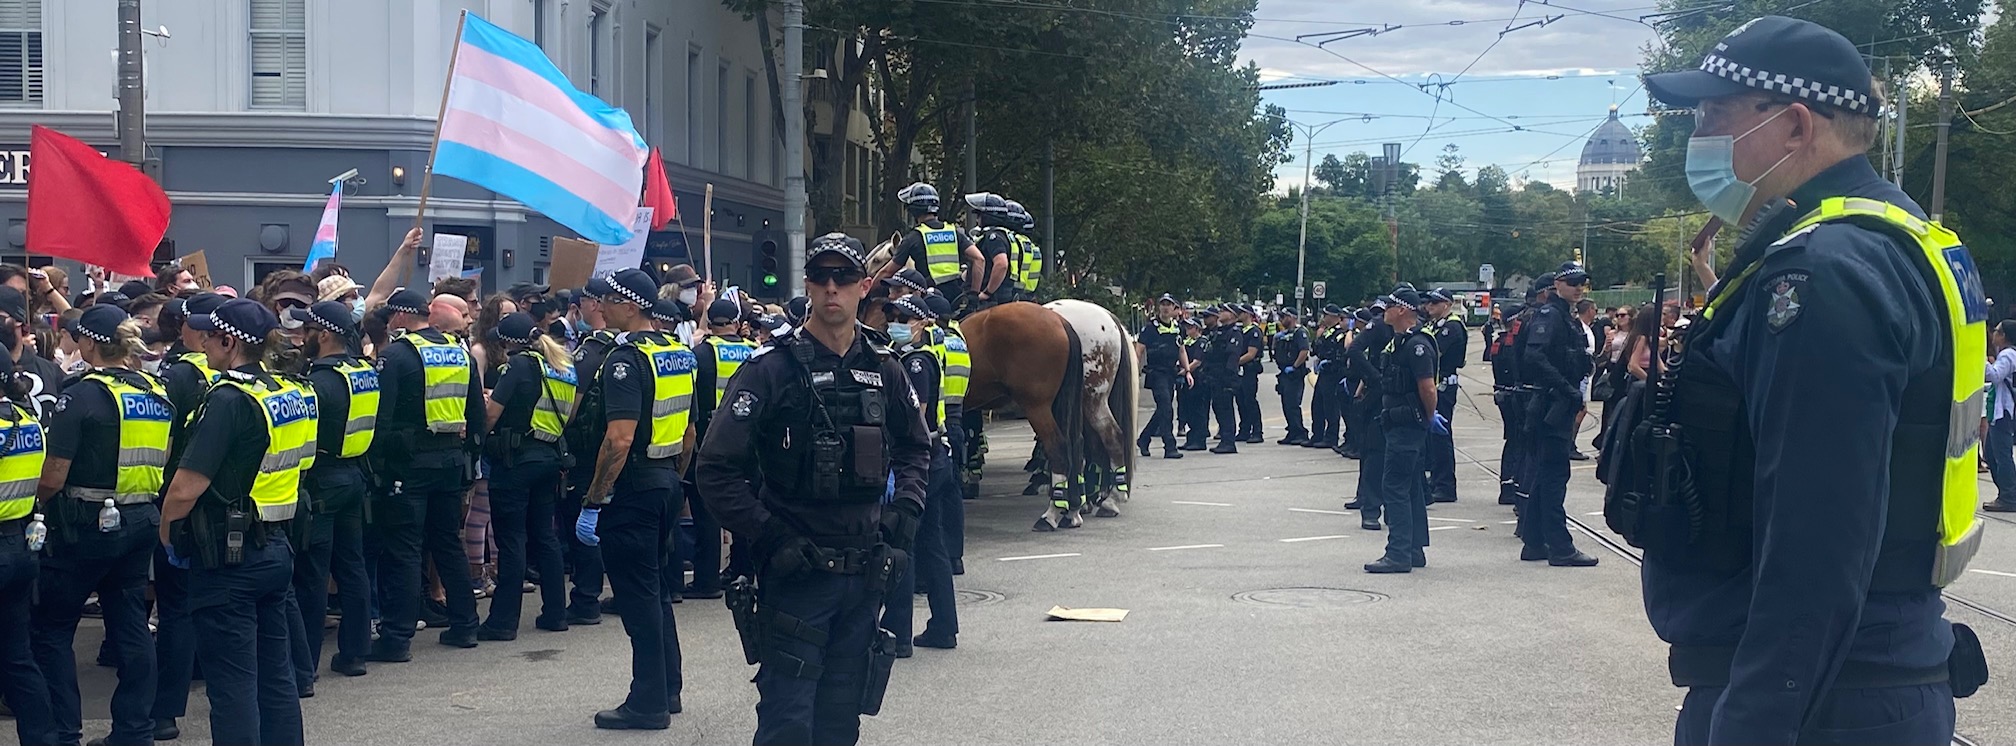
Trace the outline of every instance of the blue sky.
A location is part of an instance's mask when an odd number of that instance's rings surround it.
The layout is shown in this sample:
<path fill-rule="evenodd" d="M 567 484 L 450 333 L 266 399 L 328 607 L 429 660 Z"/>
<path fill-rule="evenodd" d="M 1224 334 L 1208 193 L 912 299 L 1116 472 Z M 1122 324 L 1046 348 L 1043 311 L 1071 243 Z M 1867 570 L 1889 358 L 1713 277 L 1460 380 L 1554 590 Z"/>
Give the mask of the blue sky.
<path fill-rule="evenodd" d="M 1468 170 L 1495 163 L 1520 176 L 1571 187 L 1582 142 L 1616 100 L 1627 126 L 1644 126 L 1646 99 L 1636 77 L 1643 49 L 1656 35 L 1636 19 L 1655 10 L 1651 0 L 1574 0 L 1572 8 L 1524 0 L 1423 0 L 1405 3 L 1365 0 L 1260 0 L 1241 57 L 1261 66 L 1266 84 L 1337 80 L 1333 86 L 1263 92 L 1264 101 L 1288 108 L 1291 120 L 1310 126 L 1339 120 L 1309 140 L 1298 130 L 1293 147 L 1295 160 L 1277 169 L 1277 188 L 1302 184 L 1304 143 L 1314 142 L 1314 159 L 1361 150 L 1376 155 L 1382 142 L 1401 142 L 1405 160 L 1430 166 L 1446 143 L 1459 145 Z M 1323 50 L 1292 40 L 1298 35 L 1355 29 L 1380 29 L 1390 25 L 1403 28 L 1331 42 Z M 1546 25 L 1502 31 L 1545 19 Z"/>

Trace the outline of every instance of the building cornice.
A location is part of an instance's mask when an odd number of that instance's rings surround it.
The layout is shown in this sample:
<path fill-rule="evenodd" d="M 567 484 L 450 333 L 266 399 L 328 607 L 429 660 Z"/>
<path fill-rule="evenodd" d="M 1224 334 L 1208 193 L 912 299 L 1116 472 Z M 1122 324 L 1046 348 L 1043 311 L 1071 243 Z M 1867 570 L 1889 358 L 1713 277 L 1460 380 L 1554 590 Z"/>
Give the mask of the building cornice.
<path fill-rule="evenodd" d="M 431 143 L 434 129 L 433 119 L 416 117 L 314 114 L 277 112 L 207 113 L 191 112 L 150 112 L 147 116 L 147 133 L 151 146 L 293 148 L 391 150 L 426 150 Z M 40 124 L 93 144 L 111 145 L 117 142 L 113 111 L 64 111 L 0 109 L 0 143 L 28 143 L 30 125 Z"/>

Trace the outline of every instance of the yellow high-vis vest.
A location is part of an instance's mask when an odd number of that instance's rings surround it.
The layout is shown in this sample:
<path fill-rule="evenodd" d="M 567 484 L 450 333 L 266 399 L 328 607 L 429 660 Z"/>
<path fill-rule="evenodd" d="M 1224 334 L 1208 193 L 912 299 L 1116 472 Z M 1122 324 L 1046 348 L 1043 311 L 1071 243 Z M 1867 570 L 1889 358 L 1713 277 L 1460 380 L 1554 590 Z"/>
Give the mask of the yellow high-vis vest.
<path fill-rule="evenodd" d="M 153 502 L 163 484 L 168 454 L 169 430 L 175 416 L 162 384 L 150 375 L 135 371 L 120 371 L 121 375 L 102 369 L 95 369 L 83 376 L 82 381 L 94 381 L 106 387 L 119 414 L 117 466 L 115 484 L 111 489 L 72 487 L 68 490 L 72 497 L 94 502 L 112 499 L 119 505 Z"/>
<path fill-rule="evenodd" d="M 531 416 L 531 437 L 543 442 L 555 443 L 560 440 L 572 416 L 578 383 L 577 373 L 571 368 L 562 369 L 554 366 L 539 352 L 528 350 L 524 353 L 531 357 L 539 364 L 542 376 L 541 391 Z"/>
<path fill-rule="evenodd" d="M 448 342 L 434 342 L 417 333 L 407 333 L 396 338 L 414 347 L 420 358 L 424 369 L 424 407 L 427 431 L 435 433 L 463 433 L 466 428 L 466 399 L 472 379 L 469 354 L 466 348 L 451 335 Z"/>
<path fill-rule="evenodd" d="M 653 375 L 651 418 L 651 438 L 645 449 L 645 457 L 653 459 L 672 458 L 682 452 L 692 404 L 697 359 L 691 350 L 669 335 L 658 332 L 628 334 L 626 343 L 636 348 L 650 364 Z"/>
<path fill-rule="evenodd" d="M 941 228 L 934 228 L 926 224 L 919 224 L 917 228 L 923 240 L 927 263 L 926 271 L 934 284 L 942 284 L 960 276 L 960 251 L 957 228 L 948 222 Z"/>
<path fill-rule="evenodd" d="M 945 407 L 963 407 L 963 400 L 968 390 L 971 376 L 971 359 L 966 342 L 956 322 L 949 322 L 946 326 L 934 330 L 933 349 L 940 361 L 943 383 L 940 399 Z"/>
<path fill-rule="evenodd" d="M 226 375 L 216 385 L 236 388 L 251 397 L 262 412 L 268 440 L 250 495 L 256 507 L 259 520 L 266 522 L 288 521 L 294 517 L 299 500 L 301 471 L 313 467 L 316 448 L 316 403 L 312 391 L 287 378 L 274 376 L 274 384 L 238 375 Z"/>
<path fill-rule="evenodd" d="M 715 366 L 715 402 L 718 404 L 732 377 L 739 369 L 754 353 L 757 348 L 756 343 L 746 340 L 732 340 L 716 337 L 708 341 L 713 351 Z"/>
<path fill-rule="evenodd" d="M 380 384 L 378 371 L 362 359 L 352 358 L 329 367 L 344 377 L 348 392 L 348 408 L 343 439 L 335 456 L 346 459 L 364 456 L 375 439 L 375 426 L 380 407 Z"/>
<path fill-rule="evenodd" d="M 0 521 L 10 521 L 28 517 L 34 512 L 36 491 L 45 460 L 45 436 L 41 425 L 26 409 L 11 401 L 0 402 Z"/>

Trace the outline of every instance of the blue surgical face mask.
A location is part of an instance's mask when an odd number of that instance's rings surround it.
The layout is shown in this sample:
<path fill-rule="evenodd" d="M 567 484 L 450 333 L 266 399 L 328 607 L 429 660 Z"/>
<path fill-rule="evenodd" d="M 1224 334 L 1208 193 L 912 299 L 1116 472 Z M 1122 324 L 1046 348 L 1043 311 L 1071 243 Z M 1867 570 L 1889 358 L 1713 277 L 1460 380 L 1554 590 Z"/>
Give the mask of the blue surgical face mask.
<path fill-rule="evenodd" d="M 898 345 L 903 345 L 908 344 L 911 338 L 911 327 L 907 324 L 891 322 L 886 327 L 888 333 L 894 343 Z"/>
<path fill-rule="evenodd" d="M 1774 120 L 1788 109 L 1782 110 L 1738 136 L 1695 136 L 1688 141 L 1685 163 L 1685 171 L 1691 191 L 1712 214 L 1730 224 L 1740 223 L 1756 193 L 1755 181 L 1761 181 L 1793 155 L 1789 153 L 1751 182 L 1742 181 L 1736 173 L 1733 160 L 1736 143 Z"/>
<path fill-rule="evenodd" d="M 365 300 L 360 297 L 352 299 L 350 304 L 352 311 L 353 323 L 360 322 L 364 318 L 366 310 L 365 305 Z"/>

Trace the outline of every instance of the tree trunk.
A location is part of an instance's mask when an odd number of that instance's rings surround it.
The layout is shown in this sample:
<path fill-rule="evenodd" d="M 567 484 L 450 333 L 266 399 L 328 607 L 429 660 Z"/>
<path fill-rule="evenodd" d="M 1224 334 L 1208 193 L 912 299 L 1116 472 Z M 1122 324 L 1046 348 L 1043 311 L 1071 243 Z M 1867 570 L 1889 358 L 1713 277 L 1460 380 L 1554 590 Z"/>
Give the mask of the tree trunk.
<path fill-rule="evenodd" d="M 785 136 L 785 124 L 780 82 L 779 63 L 776 57 L 777 41 L 773 40 L 769 19 L 769 12 L 767 8 L 754 13 L 764 64 L 765 73 L 770 89 L 769 102 L 773 111 L 771 120 L 774 137 L 776 142 L 782 143 Z M 783 150 L 779 149 L 780 157 Z"/>
<path fill-rule="evenodd" d="M 835 100 L 830 102 L 834 117 L 829 133 L 823 136 L 824 152 L 815 164 L 810 192 L 813 223 L 829 230 L 844 223 L 845 166 L 847 157 L 848 129 L 854 109 L 854 102 L 866 78 L 868 60 L 881 53 L 883 46 L 880 33 L 864 30 L 865 41 L 858 52 L 853 44 L 844 39 L 838 45 L 841 50 L 841 73 L 832 89 Z"/>

